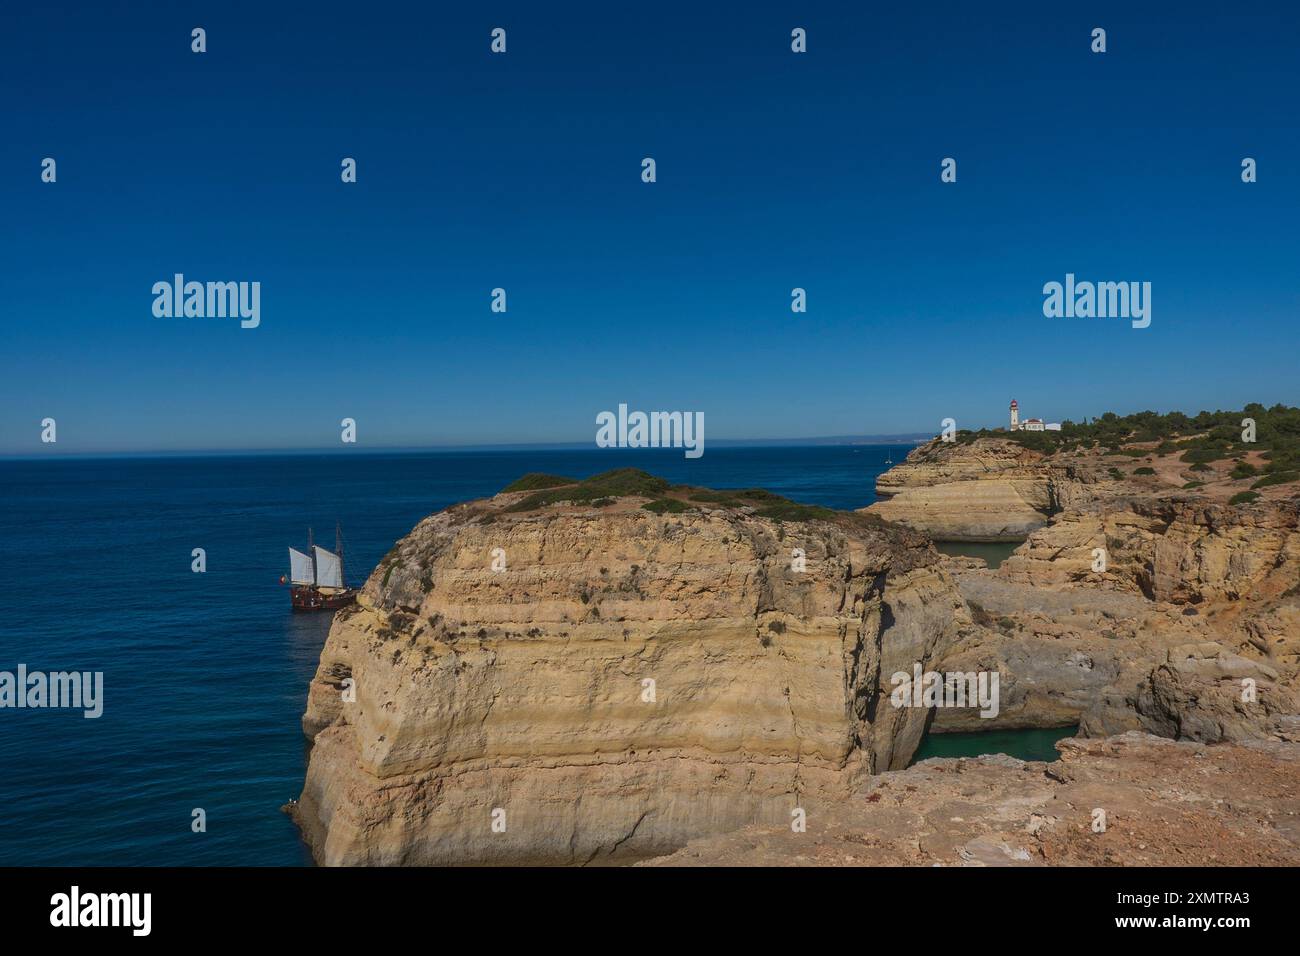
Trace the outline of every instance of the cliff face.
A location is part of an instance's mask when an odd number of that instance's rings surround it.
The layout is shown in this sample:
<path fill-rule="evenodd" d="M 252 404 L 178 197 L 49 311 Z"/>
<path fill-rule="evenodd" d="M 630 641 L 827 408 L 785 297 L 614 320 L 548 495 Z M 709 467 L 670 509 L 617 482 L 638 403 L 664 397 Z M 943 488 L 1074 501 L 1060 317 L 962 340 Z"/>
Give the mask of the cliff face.
<path fill-rule="evenodd" d="M 965 607 L 943 565 L 920 537 L 858 516 L 784 522 L 762 517 L 752 508 L 693 506 L 680 513 L 651 513 L 639 496 L 510 512 L 525 495 L 519 492 L 448 510 L 422 521 L 370 576 L 357 607 L 336 616 L 311 687 L 304 728 L 314 742 L 296 818 L 318 861 L 325 864 L 575 863 L 615 852 L 630 856 L 668 852 L 696 836 L 753 823 L 789 823 L 792 809 L 823 807 L 853 791 L 866 773 L 905 766 L 924 732 L 926 711 L 889 707 L 890 674 L 932 664 L 970 627 Z M 806 554 L 806 572 L 791 569 L 796 547 Z"/>
<path fill-rule="evenodd" d="M 1045 525 L 1051 513 L 1091 499 L 1105 482 L 1103 472 L 1088 463 L 1053 461 L 1006 439 L 983 438 L 970 443 L 932 441 L 913 450 L 904 462 L 881 475 L 875 484 L 878 501 L 864 511 L 929 533 L 935 540 L 982 542 L 1021 541 L 1032 531 Z"/>
<path fill-rule="evenodd" d="M 1264 502 L 1252 506 L 1235 507 L 1190 497 L 1126 498 L 1062 514 L 1048 527 L 1035 532 L 998 570 L 1005 579 L 1041 586 L 1083 583 L 1140 593 L 1154 600 L 1196 604 L 1276 597 L 1300 581 L 1300 539 L 1296 501 Z M 1107 568 L 1104 574 L 1092 571 L 1094 547 L 1106 550 Z"/>
<path fill-rule="evenodd" d="M 948 562 L 978 626 L 943 659 L 944 670 L 996 670 L 1001 676 L 1002 705 L 997 719 L 986 722 L 967 711 L 939 711 L 931 728 L 937 731 L 1062 726 L 1078 722 L 1084 735 L 1105 735 L 1134 730 L 1201 741 L 1273 738 L 1300 707 L 1300 531 L 1296 531 L 1300 503 L 1286 486 L 1268 488 L 1256 503 L 1236 506 L 1227 503 L 1244 485 L 1225 466 L 1198 471 L 1175 455 L 1140 446 L 1114 453 L 1098 447 L 1044 455 L 1003 438 L 983 437 L 967 443 L 930 442 L 877 481 L 884 500 L 866 510 L 950 540 L 1026 539 L 996 572 L 961 558 Z M 1105 571 L 1094 570 L 1095 548 L 1105 551 Z M 1257 697 L 1242 700 L 1248 678 Z"/>
<path fill-rule="evenodd" d="M 954 564 L 954 576 L 983 630 L 955 647 L 943 664 L 950 670 L 980 665 L 1001 672 L 1004 703 L 999 722 L 1006 726 L 1048 726 L 1079 722 L 1081 735 L 1102 736 L 1133 730 L 1204 742 L 1273 738 L 1300 710 L 1300 540 L 1296 500 L 1263 500 L 1242 508 L 1176 493 L 1097 500 L 1053 517 L 1049 526 L 1034 532 L 996 572 Z M 975 729 L 968 715 L 956 712 L 937 714 L 934 729 Z M 1106 570 L 1094 570 L 1094 549 L 1105 550 Z"/>

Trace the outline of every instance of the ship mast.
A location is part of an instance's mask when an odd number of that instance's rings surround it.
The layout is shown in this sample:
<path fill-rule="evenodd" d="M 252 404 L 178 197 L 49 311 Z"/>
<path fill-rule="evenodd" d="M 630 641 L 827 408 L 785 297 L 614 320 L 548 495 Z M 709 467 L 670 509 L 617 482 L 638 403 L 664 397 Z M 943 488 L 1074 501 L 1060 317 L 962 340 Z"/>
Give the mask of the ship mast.
<path fill-rule="evenodd" d="M 346 572 L 343 555 L 344 555 L 343 546 L 341 535 L 341 523 L 336 520 L 336 553 L 338 554 L 340 565 L 340 579 L 344 588 L 347 588 Z"/>

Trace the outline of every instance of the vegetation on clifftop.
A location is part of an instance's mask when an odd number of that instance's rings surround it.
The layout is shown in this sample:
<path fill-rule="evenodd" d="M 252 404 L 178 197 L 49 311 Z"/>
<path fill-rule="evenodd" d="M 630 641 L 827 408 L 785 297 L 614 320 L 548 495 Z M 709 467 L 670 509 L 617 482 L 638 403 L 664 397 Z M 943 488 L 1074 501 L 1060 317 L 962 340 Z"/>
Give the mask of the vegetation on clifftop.
<path fill-rule="evenodd" d="M 1046 454 L 1096 448 L 1114 454 L 1167 456 L 1175 453 L 1196 472 L 1209 470 L 1206 463 L 1226 459 L 1238 459 L 1254 451 L 1265 460 L 1262 477 L 1251 486 L 1256 488 L 1300 480 L 1300 408 L 1277 404 L 1270 408 L 1253 402 L 1240 411 L 1202 411 L 1192 417 L 1180 412 L 1162 414 L 1149 410 L 1122 417 L 1110 412 L 1082 424 L 1064 421 L 1061 430 L 1043 432 L 988 430 L 958 432 L 957 441 L 966 444 L 981 438 L 1002 438 Z M 1231 476 L 1238 479 L 1252 477 L 1258 470 L 1240 461 Z M 1254 419 L 1256 429 L 1255 442 L 1244 442 L 1242 420 Z M 1126 448 L 1134 444 L 1156 445 L 1148 449 Z"/>
<path fill-rule="evenodd" d="M 621 468 L 598 474 L 581 481 L 562 479 L 565 483 L 557 486 L 532 485 L 544 488 L 504 510 L 511 512 L 530 511 L 563 501 L 578 503 L 594 503 L 601 499 L 633 495 L 655 498 L 661 497 L 670 487 L 670 482 L 634 468 Z M 515 487 L 529 481 L 550 480 L 556 476 L 534 475 L 525 476 L 506 488 L 506 491 L 531 490 L 526 487 Z"/>
<path fill-rule="evenodd" d="M 656 514 L 681 513 L 695 508 L 752 509 L 757 516 L 775 521 L 846 520 L 859 524 L 867 522 L 869 517 L 819 506 L 802 504 L 759 488 L 714 490 L 687 485 L 672 485 L 666 480 L 636 468 L 622 468 L 595 475 L 581 481 L 536 473 L 526 475 L 506 487 L 503 491 L 531 491 L 535 492 L 503 510 L 514 513 L 532 511 L 555 504 L 568 503 L 607 506 L 619 497 L 634 496 L 651 499 L 641 507 Z"/>
<path fill-rule="evenodd" d="M 524 475 L 502 489 L 502 493 L 540 490 L 577 483 L 576 479 L 542 473 L 533 472 Z"/>

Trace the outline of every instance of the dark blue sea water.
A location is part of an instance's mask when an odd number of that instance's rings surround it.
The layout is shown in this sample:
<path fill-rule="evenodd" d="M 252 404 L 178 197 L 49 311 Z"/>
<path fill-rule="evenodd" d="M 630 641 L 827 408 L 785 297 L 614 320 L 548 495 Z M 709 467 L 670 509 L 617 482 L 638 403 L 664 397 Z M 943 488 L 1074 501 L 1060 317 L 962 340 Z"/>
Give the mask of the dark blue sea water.
<path fill-rule="evenodd" d="M 441 453 L 0 461 L 0 576 L 6 597 L 0 616 L 0 669 L 104 671 L 104 716 L 89 721 L 77 710 L 0 709 L 0 865 L 297 865 L 311 862 L 280 805 L 301 792 L 306 746 L 300 727 L 308 683 L 329 625 L 327 616 L 293 615 L 278 577 L 287 570 L 287 546 L 304 545 L 309 524 L 321 544 L 331 545 L 335 520 L 343 523 L 350 579 L 363 580 L 392 544 L 427 514 L 461 500 L 490 495 L 528 470 L 582 476 L 630 464 L 678 481 L 720 487 L 764 487 L 805 503 L 852 509 L 872 503 L 875 477 L 907 449 L 898 446 L 716 447 L 692 462 L 679 451 L 547 450 Z M 206 810 L 207 833 L 191 832 L 192 809 Z M 191 572 L 193 548 L 206 549 L 207 572 Z"/>

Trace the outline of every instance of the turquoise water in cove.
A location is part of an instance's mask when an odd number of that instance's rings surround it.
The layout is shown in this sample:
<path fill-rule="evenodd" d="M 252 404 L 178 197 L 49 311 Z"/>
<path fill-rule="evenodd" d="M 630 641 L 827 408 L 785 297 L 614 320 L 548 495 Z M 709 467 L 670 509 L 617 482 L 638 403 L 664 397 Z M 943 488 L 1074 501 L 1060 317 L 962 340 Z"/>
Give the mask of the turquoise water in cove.
<path fill-rule="evenodd" d="M 1024 760 L 1049 761 L 1060 759 L 1054 745 L 1059 740 L 1075 736 L 1078 726 L 1061 728 L 991 731 L 959 733 L 929 734 L 922 742 L 913 758 L 913 763 L 933 757 L 969 757 L 1001 753 Z"/>
<path fill-rule="evenodd" d="M 1019 547 L 1019 542 L 1001 542 L 993 543 L 971 542 L 936 542 L 935 547 L 942 553 L 950 555 L 974 557 L 981 558 L 985 560 L 989 568 L 995 569 Z"/>
<path fill-rule="evenodd" d="M 687 461 L 679 450 L 537 450 L 392 454 L 23 460 L 0 461 L 0 579 L 5 583 L 5 609 L 0 621 L 0 669 L 103 671 L 104 713 L 86 720 L 79 710 L 0 708 L 0 865 L 297 865 L 311 862 L 280 805 L 300 794 L 307 752 L 299 721 L 330 618 L 293 614 L 279 576 L 287 570 L 287 546 L 305 546 L 309 524 L 321 545 L 332 546 L 335 520 L 343 523 L 349 579 L 362 581 L 394 542 L 426 515 L 458 501 L 492 494 L 526 471 L 543 471 L 582 477 L 614 467 L 638 466 L 672 480 L 721 487 L 764 487 L 804 503 L 850 508 L 868 505 L 886 458 L 902 459 L 900 446 L 711 447 L 701 459 Z M 206 549 L 207 573 L 191 572 L 192 549 Z M 193 809 L 206 810 L 207 832 L 191 832 Z"/>

